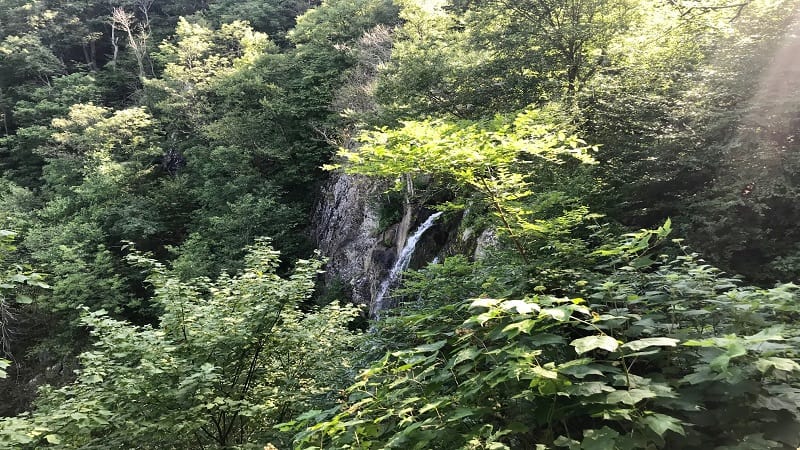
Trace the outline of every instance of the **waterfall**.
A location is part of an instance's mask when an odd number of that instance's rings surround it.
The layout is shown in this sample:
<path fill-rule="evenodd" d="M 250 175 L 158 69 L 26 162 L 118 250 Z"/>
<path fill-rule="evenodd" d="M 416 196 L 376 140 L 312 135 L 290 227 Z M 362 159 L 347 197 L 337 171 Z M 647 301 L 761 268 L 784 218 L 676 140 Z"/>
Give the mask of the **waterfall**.
<path fill-rule="evenodd" d="M 380 311 L 384 309 L 383 301 L 390 288 L 400 280 L 403 271 L 407 269 L 416 248 L 416 244 L 425 232 L 433 226 L 435 222 L 442 214 L 442 212 L 438 212 L 433 214 L 422 224 L 418 228 L 407 240 L 393 267 L 386 278 L 381 284 L 378 292 L 373 303 L 371 316 L 375 319 L 379 318 Z"/>

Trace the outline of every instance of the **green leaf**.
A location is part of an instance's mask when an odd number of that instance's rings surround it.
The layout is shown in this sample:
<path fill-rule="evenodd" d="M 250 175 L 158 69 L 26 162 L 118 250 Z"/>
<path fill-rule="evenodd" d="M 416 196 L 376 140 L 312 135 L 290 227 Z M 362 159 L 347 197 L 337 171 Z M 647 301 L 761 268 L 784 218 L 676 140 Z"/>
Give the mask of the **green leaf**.
<path fill-rule="evenodd" d="M 414 350 L 416 352 L 434 352 L 439 350 L 447 344 L 447 340 L 441 340 L 436 342 L 415 347 Z"/>
<path fill-rule="evenodd" d="M 649 390 L 641 389 L 632 389 L 628 390 L 618 390 L 608 394 L 605 401 L 609 404 L 624 403 L 622 404 L 633 405 L 647 398 L 652 398 L 657 396 L 657 394 Z"/>
<path fill-rule="evenodd" d="M 563 337 L 550 333 L 541 333 L 537 332 L 525 341 L 527 344 L 534 346 L 550 345 L 557 344 L 563 344 L 565 341 Z"/>
<path fill-rule="evenodd" d="M 603 393 L 604 392 L 612 392 L 616 389 L 603 382 L 595 381 L 597 382 L 582 382 L 567 386 L 563 390 L 563 392 L 573 395 L 584 396 L 589 396 Z"/>
<path fill-rule="evenodd" d="M 45 436 L 45 440 L 50 444 L 57 445 L 61 443 L 61 441 L 59 437 L 55 434 L 49 434 Z"/>
<path fill-rule="evenodd" d="M 573 439 L 568 438 L 565 436 L 561 435 L 552 442 L 559 447 L 569 447 L 570 450 L 575 449 L 580 449 L 580 442 Z"/>
<path fill-rule="evenodd" d="M 457 365 L 462 362 L 469 360 L 473 360 L 482 353 L 479 349 L 472 347 L 462 349 L 457 353 L 452 361 L 451 365 L 453 366 Z"/>
<path fill-rule="evenodd" d="M 470 309 L 477 309 L 490 308 L 496 306 L 501 300 L 486 298 L 479 298 L 472 301 L 470 305 Z"/>
<path fill-rule="evenodd" d="M 668 431 L 672 431 L 685 436 L 685 432 L 683 427 L 681 421 L 673 417 L 667 415 L 656 413 L 652 413 L 641 419 L 641 422 L 652 430 L 661 437 Z"/>
<path fill-rule="evenodd" d="M 780 410 L 785 410 L 795 414 L 798 412 L 798 405 L 796 402 L 781 398 L 777 397 L 769 397 L 761 395 L 758 398 L 755 403 L 758 406 L 771 410 L 775 411 Z"/>
<path fill-rule="evenodd" d="M 645 338 L 633 341 L 628 342 L 622 345 L 623 348 L 629 349 L 635 352 L 650 346 L 668 346 L 672 347 L 676 346 L 679 341 L 678 339 L 669 338 L 663 337 L 659 337 L 655 338 Z"/>
<path fill-rule="evenodd" d="M 590 336 L 574 340 L 569 344 L 576 348 L 575 349 L 578 354 L 581 354 L 599 348 L 611 352 L 615 351 L 619 347 L 619 343 L 615 338 L 605 335 L 600 335 L 598 336 Z"/>
<path fill-rule="evenodd" d="M 539 305 L 521 300 L 509 300 L 511 301 L 506 301 L 501 304 L 500 307 L 505 310 L 514 310 L 520 314 L 529 314 L 533 312 L 538 312 L 540 309 Z"/>
<path fill-rule="evenodd" d="M 13 274 L 9 279 L 14 282 L 21 283 L 23 283 L 27 281 L 28 277 L 22 274 Z"/>
<path fill-rule="evenodd" d="M 669 235 L 671 231 L 671 227 L 672 223 L 670 218 L 667 218 L 663 226 L 661 227 L 657 230 L 658 236 L 660 238 L 664 238 L 668 235 Z"/>
<path fill-rule="evenodd" d="M 746 348 L 739 342 L 734 341 L 728 344 L 725 353 L 722 354 L 713 359 L 709 364 L 710 368 L 718 372 L 723 372 L 727 370 L 730 360 L 738 357 L 745 356 L 747 352 Z"/>
<path fill-rule="evenodd" d="M 562 322 L 567 320 L 571 317 L 571 312 L 566 309 L 562 307 L 563 308 L 546 308 L 541 310 L 540 313 L 541 316 L 549 317 Z"/>
<path fill-rule="evenodd" d="M 618 432 L 608 427 L 604 427 L 599 430 L 584 430 L 584 438 L 581 444 L 581 449 L 586 450 L 608 450 L 616 448 L 615 443 L 617 438 L 620 436 Z"/>
<path fill-rule="evenodd" d="M 533 366 L 532 371 L 537 375 L 542 378 L 553 379 L 557 379 L 559 374 L 555 371 L 546 369 L 540 366 Z"/>
<path fill-rule="evenodd" d="M 423 414 L 428 411 L 431 410 L 435 409 L 442 405 L 445 402 L 443 400 L 439 400 L 425 405 L 419 409 L 419 414 Z"/>
<path fill-rule="evenodd" d="M 558 366 L 558 371 L 564 374 L 573 376 L 577 378 L 582 379 L 589 375 L 598 375 L 602 376 L 606 373 L 617 373 L 619 370 L 613 367 L 594 364 L 592 359 L 588 358 L 584 358 L 582 359 L 570 361 Z"/>
<path fill-rule="evenodd" d="M 747 349 L 740 340 L 732 343 L 727 346 L 726 352 L 730 357 L 731 359 L 747 355 Z"/>
<path fill-rule="evenodd" d="M 703 367 L 702 369 L 695 372 L 687 375 L 680 381 L 692 384 L 697 384 L 709 381 L 714 381 L 717 377 L 717 375 L 709 370 L 708 367 Z"/>
<path fill-rule="evenodd" d="M 477 410 L 470 408 L 458 407 L 448 416 L 448 420 L 454 421 L 462 419 L 476 414 Z"/>
<path fill-rule="evenodd" d="M 768 357 L 766 358 L 759 358 L 756 362 L 756 366 L 759 371 L 763 373 L 772 368 L 778 370 L 790 372 L 800 370 L 800 364 L 791 359 L 776 357 Z"/>
<path fill-rule="evenodd" d="M 636 269 L 639 269 L 653 265 L 656 262 L 648 255 L 646 255 L 641 257 L 637 258 L 630 263 L 630 266 Z"/>
<path fill-rule="evenodd" d="M 506 335 L 510 338 L 517 336 L 520 332 L 528 334 L 535 325 L 537 321 L 530 319 L 526 319 L 521 321 L 510 324 L 503 328 L 502 333 Z"/>

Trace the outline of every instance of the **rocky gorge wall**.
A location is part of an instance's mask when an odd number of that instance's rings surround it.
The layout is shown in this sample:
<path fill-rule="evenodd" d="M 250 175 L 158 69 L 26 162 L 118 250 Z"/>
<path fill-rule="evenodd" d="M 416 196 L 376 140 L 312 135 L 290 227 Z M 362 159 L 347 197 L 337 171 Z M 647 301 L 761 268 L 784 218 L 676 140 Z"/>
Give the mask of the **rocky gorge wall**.
<path fill-rule="evenodd" d="M 388 181 L 334 172 L 322 187 L 322 193 L 312 216 L 312 237 L 317 247 L 328 260 L 325 268 L 324 281 L 327 286 L 338 284 L 353 303 L 366 305 L 372 310 L 374 301 L 380 289 L 381 283 L 385 280 L 407 241 L 410 233 L 426 220 L 434 211 L 403 201 L 401 219 L 381 229 L 381 196 L 392 186 Z M 470 248 L 474 252 L 476 236 L 472 233 L 464 233 L 459 230 L 462 214 L 446 214 L 420 238 L 408 268 L 421 268 L 436 257 L 442 257 Z"/>

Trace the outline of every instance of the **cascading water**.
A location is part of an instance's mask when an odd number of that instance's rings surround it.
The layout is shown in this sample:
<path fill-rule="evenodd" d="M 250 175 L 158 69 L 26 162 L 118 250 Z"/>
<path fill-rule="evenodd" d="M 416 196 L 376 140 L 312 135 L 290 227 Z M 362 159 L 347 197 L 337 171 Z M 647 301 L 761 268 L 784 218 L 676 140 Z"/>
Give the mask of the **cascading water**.
<path fill-rule="evenodd" d="M 380 313 L 384 308 L 384 299 L 390 288 L 398 282 L 402 276 L 402 272 L 406 270 L 416 249 L 416 245 L 424 233 L 433 226 L 435 222 L 442 214 L 442 212 L 438 212 L 433 214 L 422 224 L 418 228 L 407 240 L 403 248 L 394 265 L 386 278 L 381 284 L 374 301 L 371 315 L 374 319 L 378 319 Z"/>

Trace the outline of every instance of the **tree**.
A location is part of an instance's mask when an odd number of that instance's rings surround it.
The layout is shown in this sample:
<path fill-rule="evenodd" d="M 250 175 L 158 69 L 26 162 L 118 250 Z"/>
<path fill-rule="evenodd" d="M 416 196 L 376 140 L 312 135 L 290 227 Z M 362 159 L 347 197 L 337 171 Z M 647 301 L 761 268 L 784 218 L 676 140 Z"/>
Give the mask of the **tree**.
<path fill-rule="evenodd" d="M 275 432 L 271 426 L 307 409 L 329 405 L 330 388 L 338 384 L 351 368 L 347 350 L 358 336 L 347 329 L 347 324 L 358 312 L 353 308 L 334 305 L 304 313 L 299 306 L 311 294 L 320 261 L 300 261 L 290 278 L 279 278 L 275 273 L 278 263 L 277 254 L 263 240 L 248 251 L 247 269 L 235 276 L 224 274 L 214 281 L 201 278 L 185 283 L 159 263 L 134 253 L 128 260 L 149 270 L 155 301 L 162 311 L 158 326 L 136 326 L 110 318 L 105 311 L 84 312 L 82 322 L 90 328 L 95 344 L 80 356 L 81 368 L 76 381 L 59 389 L 44 389 L 32 414 L 0 420 L 0 442 L 6 445 L 70 448 L 135 447 L 148 448 L 211 446 L 220 448 L 248 444 L 263 446 L 271 442 L 281 445 L 285 435 Z"/>
<path fill-rule="evenodd" d="M 497 92 L 496 77 L 505 77 L 504 68 L 492 65 L 488 52 L 484 49 L 470 45 L 470 30 L 465 28 L 459 17 L 432 3 L 426 8 L 415 2 L 400 2 L 400 17 L 404 24 L 393 33 L 391 57 L 379 70 L 375 97 L 386 112 L 378 120 L 390 121 L 396 117 L 409 118 L 431 114 L 437 115 L 450 114 L 460 118 L 475 118 L 482 113 L 508 112 L 498 104 L 509 99 L 498 100 L 491 92 Z M 520 109 L 531 102 L 518 103 L 516 99 L 510 109 Z M 483 68 L 491 66 L 492 75 L 487 75 Z"/>
<path fill-rule="evenodd" d="M 448 7 L 422 7 L 413 2 L 404 3 L 402 13 L 405 23 L 398 33 L 391 60 L 382 74 L 378 97 L 396 115 L 407 117 L 417 114 L 448 113 L 463 118 L 475 118 L 501 112 L 510 112 L 564 98 L 571 99 L 598 70 L 609 63 L 609 49 L 638 19 L 637 2 L 626 0 L 606 0 L 534 1 L 510 2 L 500 1 L 454 2 Z"/>
<path fill-rule="evenodd" d="M 0 69 L 3 73 L 0 88 L 7 89 L 28 80 L 33 79 L 45 85 L 51 77 L 59 73 L 63 70 L 62 64 L 42 42 L 37 36 L 30 34 L 18 36 L 7 36 L 0 44 L 0 55 L 2 59 L 0 63 Z"/>
<path fill-rule="evenodd" d="M 793 235 L 788 226 L 797 213 L 781 192 L 793 193 L 794 162 L 791 157 L 793 113 L 791 89 L 781 94 L 770 90 L 782 84 L 766 80 L 792 80 L 791 66 L 778 61 L 780 54 L 791 54 L 792 39 L 785 39 L 796 25 L 796 2 L 741 2 L 747 6 L 739 13 L 735 8 L 705 9 L 702 14 L 685 15 L 666 4 L 651 10 L 634 30 L 650 39 L 626 39 L 623 46 L 610 48 L 611 64 L 600 71 L 579 96 L 582 136 L 600 145 L 598 175 L 609 187 L 591 203 L 606 205 L 605 212 L 624 223 L 637 227 L 649 227 L 670 216 L 678 220 L 690 243 L 721 267 L 767 283 L 779 279 L 791 279 L 785 264 L 770 267 L 770 261 L 780 255 L 788 256 Z M 734 3 L 696 3 L 700 12 L 700 5 L 730 6 Z M 758 117 L 759 125 L 753 125 L 753 117 Z"/>
<path fill-rule="evenodd" d="M 8 230 L 0 230 L 0 266 L 2 270 L 0 274 L 0 379 L 5 378 L 7 374 L 5 369 L 9 368 L 10 362 L 6 358 L 14 358 L 12 348 L 14 344 L 15 326 L 14 322 L 19 308 L 33 302 L 32 296 L 36 288 L 50 288 L 44 281 L 44 276 L 34 271 L 28 266 L 14 261 L 14 254 L 17 248 L 12 244 L 17 234 Z"/>
<path fill-rule="evenodd" d="M 165 229 L 147 193 L 159 181 L 154 173 L 153 160 L 161 156 L 159 131 L 143 107 L 116 111 L 91 104 L 76 104 L 71 107 L 67 116 L 52 120 L 49 141 L 36 150 L 49 161 L 44 168 L 44 206 L 35 213 L 36 219 L 26 234 L 24 244 L 34 261 L 45 266 L 53 274 L 52 309 L 72 318 L 76 306 L 82 304 L 97 309 L 104 308 L 115 313 L 140 314 L 133 311 L 139 306 L 126 283 L 127 277 L 116 272 L 121 258 L 111 250 L 124 240 L 146 243 Z"/>
<path fill-rule="evenodd" d="M 625 34 L 637 17 L 637 3 L 627 0 L 570 0 L 566 1 L 544 0 L 515 2 L 500 0 L 486 2 L 477 8 L 472 16 L 474 31 L 475 44 L 487 45 L 492 52 L 494 61 L 504 67 L 513 67 L 516 73 L 525 77 L 524 72 L 529 72 L 535 81 L 555 84 L 544 91 L 554 94 L 574 95 L 582 86 L 606 61 L 608 50 L 614 40 Z"/>
<path fill-rule="evenodd" d="M 205 124 L 209 121 L 207 114 L 218 83 L 237 71 L 254 63 L 256 59 L 266 52 L 275 52 L 276 48 L 265 34 L 255 32 L 245 22 L 239 21 L 222 25 L 219 30 L 213 30 L 201 24 L 192 23 L 182 18 L 176 26 L 174 42 L 166 41 L 160 46 L 160 50 L 154 57 L 164 68 L 164 72 L 160 79 L 151 80 L 146 83 L 145 90 L 149 96 L 147 101 L 163 115 L 182 121 L 175 124 L 185 126 L 184 132 L 192 127 L 194 123 Z"/>
<path fill-rule="evenodd" d="M 134 14 L 126 12 L 122 7 L 116 7 L 112 10 L 111 17 L 111 40 L 114 47 L 114 53 L 112 61 L 115 65 L 117 59 L 119 38 L 115 35 L 117 30 L 124 32 L 127 37 L 128 46 L 133 52 L 137 63 L 139 78 L 142 79 L 146 77 L 146 70 L 145 66 L 146 62 L 150 65 L 149 70 L 150 74 L 154 76 L 152 65 L 149 61 L 148 45 L 148 41 L 151 35 L 149 13 L 153 0 L 143 0 L 135 2 L 142 17 L 141 23 L 136 23 L 136 18 Z"/>
<path fill-rule="evenodd" d="M 282 48 L 288 48 L 292 45 L 287 36 L 296 23 L 296 19 L 304 14 L 307 10 L 319 6 L 320 1 L 286 0 L 254 1 L 228 0 L 215 0 L 208 2 L 208 9 L 200 13 L 204 19 L 211 20 L 220 25 L 224 23 L 229 23 L 239 20 L 246 19 L 255 30 L 267 34 L 277 44 Z"/>
<path fill-rule="evenodd" d="M 516 246 L 520 257 L 527 259 L 523 235 L 542 229 L 535 224 L 523 200 L 533 193 L 528 189 L 536 175 L 537 164 L 544 161 L 554 164 L 563 163 L 562 157 L 573 157 L 591 163 L 588 148 L 583 141 L 566 133 L 553 124 L 545 111 L 530 110 L 511 117 L 498 116 L 488 121 L 438 121 L 405 122 L 401 128 L 393 130 L 387 128 L 362 133 L 359 139 L 362 145 L 356 150 L 341 149 L 339 155 L 347 163 L 342 167 L 350 173 L 395 178 L 399 188 L 405 187 L 405 182 L 421 175 L 429 175 L 459 191 L 471 190 L 479 194 L 500 221 L 501 228 Z"/>

